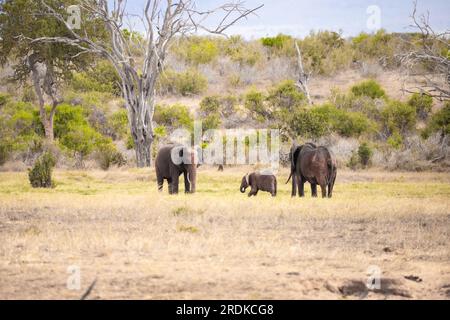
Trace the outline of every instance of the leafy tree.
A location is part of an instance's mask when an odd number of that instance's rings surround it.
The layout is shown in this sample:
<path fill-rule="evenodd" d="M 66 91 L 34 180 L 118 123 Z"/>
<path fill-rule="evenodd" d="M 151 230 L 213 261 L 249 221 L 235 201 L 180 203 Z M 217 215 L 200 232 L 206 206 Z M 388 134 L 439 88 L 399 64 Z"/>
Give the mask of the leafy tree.
<path fill-rule="evenodd" d="M 31 40 L 40 37 L 55 37 L 60 36 L 71 38 L 71 32 L 55 18 L 42 14 L 46 9 L 41 1 L 27 0 L 5 0 L 0 2 L 0 64 L 5 64 L 10 61 L 15 63 L 13 80 L 23 83 L 31 76 L 34 88 L 39 101 L 39 114 L 47 139 L 52 141 L 54 136 L 53 131 L 53 120 L 57 106 L 61 101 L 59 90 L 62 82 L 70 78 L 73 70 L 77 70 L 85 68 L 93 58 L 85 54 L 81 54 L 83 50 L 81 45 L 77 47 L 55 42 L 36 42 Z M 101 27 L 91 23 L 87 20 L 82 22 L 83 33 L 88 34 L 95 33 L 95 37 L 102 38 L 102 32 Z M 78 2 L 77 1 L 67 0 L 50 0 L 46 2 L 58 9 L 60 13 L 65 13 L 65 8 Z M 45 95 L 51 100 L 51 107 L 48 111 L 45 107 Z"/>

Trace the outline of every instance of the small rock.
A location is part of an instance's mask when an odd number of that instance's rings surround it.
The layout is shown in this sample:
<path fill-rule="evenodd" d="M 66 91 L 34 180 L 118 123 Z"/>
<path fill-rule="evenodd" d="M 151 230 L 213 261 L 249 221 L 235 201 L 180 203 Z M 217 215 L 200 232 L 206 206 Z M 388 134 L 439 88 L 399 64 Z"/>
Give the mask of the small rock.
<path fill-rule="evenodd" d="M 423 281 L 424 280 L 420 278 L 420 277 L 412 275 L 408 275 L 410 276 L 404 276 L 405 279 L 419 283 Z"/>

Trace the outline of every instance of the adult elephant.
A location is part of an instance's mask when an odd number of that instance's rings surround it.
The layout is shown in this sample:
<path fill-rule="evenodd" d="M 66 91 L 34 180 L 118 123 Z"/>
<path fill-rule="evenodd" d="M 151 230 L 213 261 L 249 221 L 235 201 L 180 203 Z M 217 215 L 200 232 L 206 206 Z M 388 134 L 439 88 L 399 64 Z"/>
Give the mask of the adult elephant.
<path fill-rule="evenodd" d="M 291 162 L 291 174 L 287 182 L 287 184 L 292 177 L 292 197 L 295 197 L 297 193 L 297 188 L 300 197 L 305 197 L 304 185 L 307 181 L 311 184 L 312 194 L 313 197 L 317 197 L 317 185 L 321 186 L 322 196 L 323 198 L 327 197 L 331 198 L 337 174 L 337 166 L 335 158 L 331 151 L 326 148 L 321 146 L 319 147 L 312 143 L 308 143 L 301 146 L 294 145 L 291 150 L 290 158 Z"/>
<path fill-rule="evenodd" d="M 160 149 L 156 158 L 155 165 L 158 187 L 160 193 L 163 189 L 164 179 L 168 182 L 169 195 L 178 194 L 179 190 L 179 177 L 184 174 L 185 193 L 195 193 L 196 189 L 197 169 L 200 165 L 199 160 L 199 150 L 195 148 L 185 146 L 176 144 L 171 144 L 165 146 Z"/>

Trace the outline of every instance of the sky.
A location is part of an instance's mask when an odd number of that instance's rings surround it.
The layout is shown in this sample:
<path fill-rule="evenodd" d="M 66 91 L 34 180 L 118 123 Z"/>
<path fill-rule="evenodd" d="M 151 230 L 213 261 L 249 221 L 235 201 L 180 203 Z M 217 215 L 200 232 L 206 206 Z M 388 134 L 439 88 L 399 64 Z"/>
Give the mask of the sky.
<path fill-rule="evenodd" d="M 411 15 L 413 8 L 413 0 L 345 0 L 339 1 L 321 0 L 245 0 L 245 7 L 252 8 L 264 4 L 263 8 L 258 11 L 257 15 L 250 16 L 247 20 L 241 20 L 238 24 L 227 31 L 229 35 L 239 34 L 248 39 L 272 36 L 282 33 L 298 37 L 303 37 L 307 35 L 313 30 L 321 30 L 342 31 L 344 36 L 353 36 L 363 32 L 371 33 L 382 27 L 390 32 L 405 32 L 412 31 L 410 26 L 412 22 Z M 436 31 L 450 30 L 450 0 L 418 0 L 418 13 L 425 13 L 429 12 L 431 24 Z M 202 8 L 214 8 L 229 0 L 197 0 L 198 6 Z M 141 9 L 145 0 L 135 0 L 128 3 L 133 11 Z M 208 24 L 214 24 L 215 20 L 209 20 Z"/>

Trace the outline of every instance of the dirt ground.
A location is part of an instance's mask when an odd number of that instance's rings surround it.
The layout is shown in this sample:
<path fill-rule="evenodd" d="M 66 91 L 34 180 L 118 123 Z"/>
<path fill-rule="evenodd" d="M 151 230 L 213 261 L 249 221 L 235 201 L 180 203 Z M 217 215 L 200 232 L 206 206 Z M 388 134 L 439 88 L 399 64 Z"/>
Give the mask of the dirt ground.
<path fill-rule="evenodd" d="M 285 170 L 278 175 L 281 191 L 275 200 L 263 193 L 251 199 L 239 192 L 239 184 L 245 169 L 226 169 L 223 174 L 211 169 L 201 168 L 197 194 L 172 197 L 157 192 L 154 174 L 151 170 L 116 170 L 108 172 L 56 171 L 56 189 L 48 190 L 33 190 L 28 184 L 26 173 L 0 173 L 0 299 L 79 299 L 96 279 L 89 299 L 450 299 L 450 173 L 391 173 L 372 171 L 359 172 L 339 171 L 334 199 L 311 199 L 309 191 L 305 199 L 291 199 L 289 186 L 283 184 L 288 175 Z M 366 281 L 379 273 L 381 288 L 368 290 Z M 79 270 L 80 288 L 72 286 Z"/>

